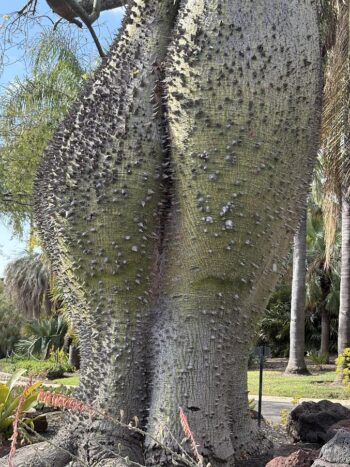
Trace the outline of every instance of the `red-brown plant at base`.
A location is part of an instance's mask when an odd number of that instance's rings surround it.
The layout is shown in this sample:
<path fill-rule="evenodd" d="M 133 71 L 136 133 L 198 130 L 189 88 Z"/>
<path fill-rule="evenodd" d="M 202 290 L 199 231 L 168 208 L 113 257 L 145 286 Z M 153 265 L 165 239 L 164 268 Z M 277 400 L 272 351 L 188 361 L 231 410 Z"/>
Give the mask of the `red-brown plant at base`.
<path fill-rule="evenodd" d="M 19 433 L 19 423 L 24 402 L 25 402 L 28 389 L 32 386 L 32 379 L 30 378 L 28 382 L 24 388 L 19 400 L 13 423 L 13 433 L 11 439 L 11 447 L 7 462 L 9 467 L 13 467 L 12 460 L 15 454 L 16 450 Z"/>
<path fill-rule="evenodd" d="M 199 464 L 200 465 L 204 464 L 203 463 L 203 458 L 199 453 L 197 445 L 193 434 L 190 428 L 187 417 L 182 408 L 180 407 L 179 409 L 180 413 L 180 417 L 181 425 L 185 434 L 189 440 L 191 445 L 192 450 L 195 457 Z"/>

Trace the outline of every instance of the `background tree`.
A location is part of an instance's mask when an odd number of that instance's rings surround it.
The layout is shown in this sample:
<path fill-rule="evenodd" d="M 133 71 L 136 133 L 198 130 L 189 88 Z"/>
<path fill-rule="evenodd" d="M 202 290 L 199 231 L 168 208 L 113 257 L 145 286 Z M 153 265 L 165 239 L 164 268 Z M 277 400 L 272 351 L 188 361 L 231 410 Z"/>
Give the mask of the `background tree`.
<path fill-rule="evenodd" d="M 74 101 L 83 82 L 87 77 L 87 71 L 83 61 L 78 60 L 77 49 L 78 44 L 68 35 L 63 36 L 58 32 L 47 31 L 34 42 L 31 49 L 31 70 L 25 79 L 21 78 L 16 79 L 8 85 L 0 100 L 0 212 L 6 215 L 16 233 L 22 232 L 24 222 L 30 221 L 32 212 L 32 201 L 33 181 L 36 171 L 38 162 L 55 129 Z"/>
<path fill-rule="evenodd" d="M 20 333 L 22 321 L 22 317 L 14 308 L 7 298 L 5 293 L 2 281 L 0 281 L 0 358 L 3 358 L 9 355 L 13 350 L 15 345 L 20 338 Z"/>
<path fill-rule="evenodd" d="M 349 93 L 348 80 L 349 58 L 349 1 L 338 2 L 338 21 L 335 46 L 330 53 L 326 77 L 322 137 L 322 145 L 325 157 L 325 170 L 327 195 L 326 200 L 326 241 L 329 252 L 334 238 L 339 211 L 341 208 L 341 236 L 342 240 L 341 255 L 340 305 L 339 314 L 338 345 L 339 355 L 345 348 L 350 346 L 350 216 L 349 193 L 349 156 L 348 152 L 349 130 Z M 330 256 L 327 252 L 326 263 L 328 263 Z"/>
<path fill-rule="evenodd" d="M 308 312 L 312 314 L 316 314 L 316 319 L 320 319 L 321 323 L 321 338 L 320 342 L 319 353 L 328 356 L 329 352 L 331 327 L 331 321 L 338 317 L 339 311 L 339 297 L 340 277 L 339 273 L 340 247 L 340 237 L 338 233 L 332 248 L 331 262 L 326 265 L 326 252 L 323 213 L 322 209 L 316 205 L 311 200 L 309 211 L 309 215 L 307 231 L 307 259 L 308 263 L 307 282 L 307 302 Z"/>
<path fill-rule="evenodd" d="M 293 258 L 293 275 L 291 297 L 290 341 L 289 359 L 287 367 L 285 371 L 288 374 L 309 374 L 306 366 L 304 354 L 305 350 L 305 297 L 306 261 L 306 240 L 307 218 L 307 210 L 305 205 L 297 232 L 294 237 Z"/>
<path fill-rule="evenodd" d="M 46 263 L 42 261 L 40 254 L 28 254 L 8 264 L 5 270 L 5 278 L 4 282 L 6 291 L 10 298 L 14 303 L 19 311 L 27 318 L 38 318 L 44 313 L 49 315 L 52 310 L 52 305 L 49 294 L 50 278 L 50 273 Z"/>

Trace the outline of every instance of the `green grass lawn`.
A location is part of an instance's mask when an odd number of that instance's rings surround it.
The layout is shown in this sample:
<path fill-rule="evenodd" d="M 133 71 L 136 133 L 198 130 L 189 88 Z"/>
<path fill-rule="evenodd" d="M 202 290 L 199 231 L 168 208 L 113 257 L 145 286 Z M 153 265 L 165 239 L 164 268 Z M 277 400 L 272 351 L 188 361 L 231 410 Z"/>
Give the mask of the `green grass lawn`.
<path fill-rule="evenodd" d="M 335 377 L 335 372 L 331 371 L 322 372 L 309 376 L 297 376 L 299 375 L 284 376 L 282 372 L 274 371 L 264 371 L 264 375 L 263 394 L 270 396 L 281 396 L 297 398 L 336 399 L 350 399 L 350 393 L 345 390 L 343 386 L 332 384 Z M 259 371 L 248 371 L 248 385 L 250 394 L 258 395 L 258 387 Z M 79 376 L 73 376 L 71 377 L 54 380 L 53 383 L 69 385 L 77 385 L 79 382 Z"/>
<path fill-rule="evenodd" d="M 263 391 L 263 395 L 272 396 L 279 396 L 292 397 L 297 399 L 301 398 L 328 399 L 350 399 L 350 392 L 345 390 L 343 386 L 333 384 L 335 377 L 335 372 L 331 371 L 320 372 L 309 376 L 292 375 L 286 376 L 281 372 L 277 371 L 272 371 L 264 370 Z M 256 369 L 248 372 L 248 387 L 251 395 L 258 395 L 259 373 Z"/>
<path fill-rule="evenodd" d="M 54 380 L 51 382 L 55 384 L 72 385 L 78 385 L 79 383 L 79 376 L 75 375 L 77 376 L 73 376 Z"/>

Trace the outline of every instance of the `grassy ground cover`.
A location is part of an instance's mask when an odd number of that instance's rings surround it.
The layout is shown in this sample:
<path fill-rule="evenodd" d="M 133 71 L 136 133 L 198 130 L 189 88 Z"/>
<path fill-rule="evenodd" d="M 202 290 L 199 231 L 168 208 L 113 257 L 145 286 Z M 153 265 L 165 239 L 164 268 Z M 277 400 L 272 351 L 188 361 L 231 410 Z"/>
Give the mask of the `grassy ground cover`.
<path fill-rule="evenodd" d="M 51 382 L 55 384 L 72 385 L 78 385 L 79 383 L 79 376 L 77 375 L 69 377 L 54 380 Z"/>
<path fill-rule="evenodd" d="M 263 394 L 270 396 L 279 396 L 292 397 L 296 399 L 302 398 L 329 399 L 350 399 L 350 393 L 345 390 L 343 386 L 333 384 L 336 372 L 332 371 L 319 372 L 310 376 L 301 376 L 297 375 L 285 376 L 283 372 L 266 370 L 264 374 Z M 248 385 L 250 394 L 258 395 L 258 389 L 259 371 L 253 370 L 248 372 Z M 76 385 L 79 383 L 79 376 L 73 376 L 52 381 L 57 384 Z"/>
<path fill-rule="evenodd" d="M 303 398 L 326 399 L 350 399 L 350 392 L 345 390 L 342 385 L 334 385 L 335 371 L 321 371 L 310 376 L 298 375 L 284 375 L 283 372 L 264 370 L 263 391 L 263 395 L 270 396 L 279 396 L 292 397 L 296 399 Z M 251 394 L 258 395 L 259 371 L 255 370 L 248 371 L 248 387 Z"/>
<path fill-rule="evenodd" d="M 43 374 L 53 365 L 52 361 L 44 361 L 27 358 L 19 357 L 13 357 L 0 359 L 0 372 L 11 373 L 15 372 L 17 370 L 22 368 L 27 370 L 26 375 L 32 374 L 33 375 L 38 375 Z"/>

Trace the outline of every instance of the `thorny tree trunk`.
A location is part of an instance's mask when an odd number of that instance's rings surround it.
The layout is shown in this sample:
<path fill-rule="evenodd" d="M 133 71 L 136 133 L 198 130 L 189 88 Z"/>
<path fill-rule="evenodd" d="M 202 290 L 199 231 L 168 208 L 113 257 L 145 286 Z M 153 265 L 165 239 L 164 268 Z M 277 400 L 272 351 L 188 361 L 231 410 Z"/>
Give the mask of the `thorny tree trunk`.
<path fill-rule="evenodd" d="M 171 447 L 175 447 L 166 425 L 178 440 L 183 439 L 178 410 L 183 407 L 202 453 L 214 466 L 234 466 L 234 457 L 262 449 L 254 435 L 247 408 L 246 366 L 255 323 L 279 276 L 301 208 L 297 203 L 305 198 L 317 145 L 319 112 L 320 64 L 316 8 L 313 0 L 280 0 L 245 2 L 238 0 L 131 0 L 122 29 L 108 57 L 55 136 L 43 159 L 37 182 L 36 211 L 39 228 L 56 269 L 72 303 L 72 316 L 80 337 L 82 364 L 80 397 L 118 418 L 122 409 L 126 421 L 136 415 L 148 433 Z M 148 438 L 143 448 L 141 439 L 113 424 L 98 419 L 93 422 L 82 416 L 70 418 L 71 437 L 62 441 L 65 447 L 74 450 L 88 464 L 113 456 L 111 449 L 142 463 L 145 452 L 147 465 L 172 466 L 171 460 Z"/>
<path fill-rule="evenodd" d="M 291 306 L 290 333 L 290 345 L 288 365 L 285 372 L 288 374 L 309 374 L 306 366 L 304 354 L 305 348 L 305 300 L 306 260 L 306 239 L 307 217 L 306 207 L 303 212 L 299 227 L 294 237 L 293 262 L 293 274 L 292 283 Z"/>

